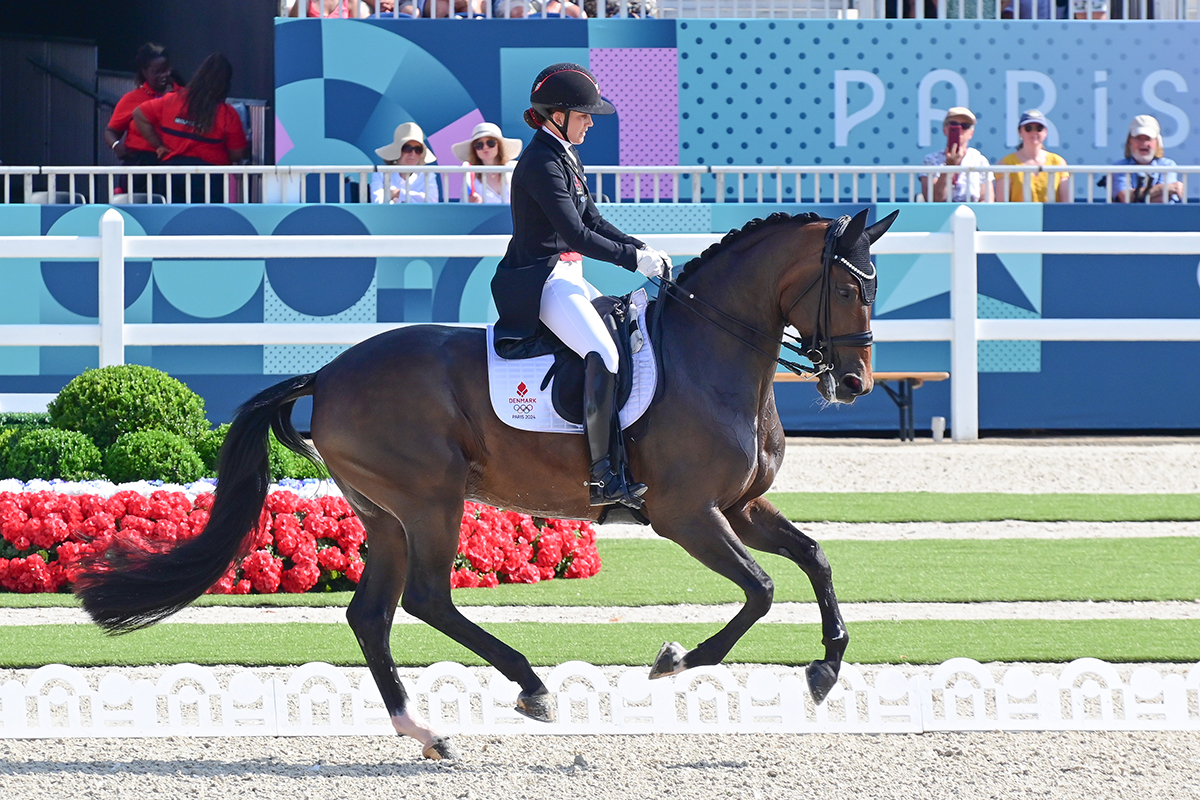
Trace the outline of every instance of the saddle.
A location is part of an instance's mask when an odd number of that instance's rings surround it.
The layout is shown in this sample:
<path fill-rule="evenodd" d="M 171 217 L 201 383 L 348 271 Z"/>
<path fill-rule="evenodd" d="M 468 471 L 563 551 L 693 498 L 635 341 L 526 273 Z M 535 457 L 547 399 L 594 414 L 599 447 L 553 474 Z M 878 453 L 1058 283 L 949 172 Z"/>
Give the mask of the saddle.
<path fill-rule="evenodd" d="M 542 379 L 540 388 L 543 392 L 553 382 L 551 393 L 552 403 L 557 414 L 569 423 L 583 425 L 583 397 L 584 359 L 570 349 L 545 324 L 539 323 L 537 331 L 526 339 L 497 341 L 494 346 L 497 355 L 506 360 L 519 360 L 552 355 L 554 360 Z M 633 355 L 640 351 L 646 340 L 631 302 L 631 294 L 620 297 L 602 296 L 592 301 L 594 307 L 600 315 L 618 350 L 620 364 L 616 381 L 617 407 L 622 409 L 630 397 L 633 384 Z"/>

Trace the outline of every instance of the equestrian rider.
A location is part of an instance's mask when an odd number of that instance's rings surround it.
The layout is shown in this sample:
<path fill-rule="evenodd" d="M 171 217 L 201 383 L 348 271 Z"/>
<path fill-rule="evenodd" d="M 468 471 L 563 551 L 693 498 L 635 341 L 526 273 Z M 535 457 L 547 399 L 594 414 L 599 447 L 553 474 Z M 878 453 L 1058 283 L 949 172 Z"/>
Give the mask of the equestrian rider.
<path fill-rule="evenodd" d="M 513 237 L 490 285 L 500 318 L 495 325 L 496 342 L 533 337 L 540 321 L 584 361 L 584 419 L 590 459 L 590 501 L 592 505 L 622 504 L 640 510 L 646 486 L 632 481 L 624 458 L 615 394 L 619 355 L 612 337 L 591 301 L 603 295 L 582 277 L 583 256 L 615 264 L 648 277 L 661 276 L 669 263 L 667 255 L 620 231 L 599 214 L 585 181 L 583 165 L 573 145 L 582 144 L 594 115 L 612 114 L 616 109 L 601 97 L 596 79 L 579 64 L 561 63 L 543 69 L 534 82 L 524 120 L 537 131 L 514 169 L 511 186 Z"/>

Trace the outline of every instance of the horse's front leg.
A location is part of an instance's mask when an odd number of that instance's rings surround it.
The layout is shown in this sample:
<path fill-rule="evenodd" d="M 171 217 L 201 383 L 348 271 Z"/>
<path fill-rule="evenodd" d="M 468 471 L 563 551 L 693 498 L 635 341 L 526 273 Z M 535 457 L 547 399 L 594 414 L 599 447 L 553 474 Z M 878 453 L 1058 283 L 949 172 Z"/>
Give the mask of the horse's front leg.
<path fill-rule="evenodd" d="M 815 701 L 821 703 L 835 684 L 849 639 L 833 588 L 830 565 L 818 543 L 793 525 L 768 501 L 761 497 L 724 512 L 730 526 L 744 544 L 753 549 L 780 554 L 794 561 L 805 573 L 812 584 L 822 619 L 825 658 L 811 662 L 806 671 L 809 687 Z"/>
<path fill-rule="evenodd" d="M 710 569 L 734 582 L 746 595 L 746 604 L 722 629 L 690 651 L 686 651 L 677 643 L 665 643 L 651 670 L 651 679 L 679 673 L 689 668 L 720 663 L 736 643 L 754 623 L 768 612 L 772 603 L 774 587 L 771 579 L 745 548 L 720 512 L 711 508 L 688 515 L 664 515 L 670 521 L 655 521 L 656 532 L 680 545 L 691 555 Z"/>

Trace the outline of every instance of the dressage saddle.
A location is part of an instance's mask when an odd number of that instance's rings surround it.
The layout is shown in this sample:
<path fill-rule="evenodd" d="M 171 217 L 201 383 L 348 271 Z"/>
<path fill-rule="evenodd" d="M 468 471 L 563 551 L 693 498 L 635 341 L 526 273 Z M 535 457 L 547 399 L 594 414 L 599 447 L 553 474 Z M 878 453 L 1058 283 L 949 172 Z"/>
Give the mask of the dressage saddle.
<path fill-rule="evenodd" d="M 555 360 L 542 379 L 541 386 L 543 392 L 552 381 L 551 397 L 555 410 L 564 420 L 576 424 L 583 424 L 584 360 L 567 346 L 543 324 L 539 323 L 538 329 L 532 336 L 517 340 L 502 340 L 495 343 L 496 353 L 502 358 L 514 360 L 553 355 Z M 619 366 L 616 388 L 617 408 L 623 407 L 631 393 L 633 379 L 632 356 L 641 349 L 644 335 L 628 295 L 622 297 L 602 296 L 592 301 L 614 341 L 619 353 Z"/>

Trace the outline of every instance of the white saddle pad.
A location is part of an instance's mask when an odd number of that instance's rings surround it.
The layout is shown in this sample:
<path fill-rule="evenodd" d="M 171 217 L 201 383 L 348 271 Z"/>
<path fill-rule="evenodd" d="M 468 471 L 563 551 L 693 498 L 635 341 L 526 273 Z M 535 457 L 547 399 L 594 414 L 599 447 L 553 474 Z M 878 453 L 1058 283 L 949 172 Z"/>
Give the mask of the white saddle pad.
<path fill-rule="evenodd" d="M 539 432 L 584 433 L 584 426 L 564 420 L 555 410 L 551 396 L 552 383 L 543 391 L 540 387 L 546 373 L 554 363 L 554 355 L 515 360 L 503 359 L 496 354 L 494 346 L 494 325 L 487 325 L 488 378 L 491 401 L 496 414 L 503 422 L 518 429 Z M 630 396 L 618 415 L 623 430 L 639 419 L 649 406 L 655 394 L 657 374 L 653 349 L 646 332 L 645 313 L 649 298 L 643 288 L 631 295 L 631 302 L 642 337 L 640 348 L 636 343 L 632 359 L 634 371 Z"/>

